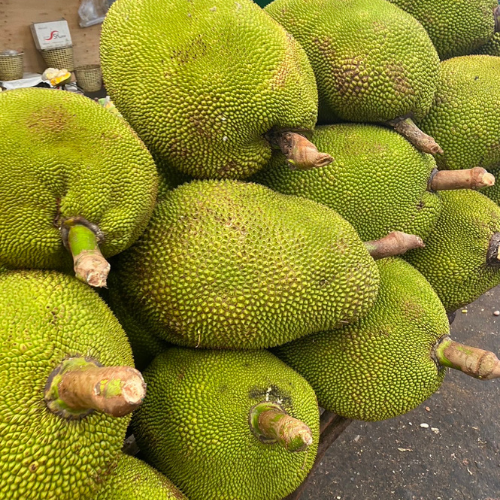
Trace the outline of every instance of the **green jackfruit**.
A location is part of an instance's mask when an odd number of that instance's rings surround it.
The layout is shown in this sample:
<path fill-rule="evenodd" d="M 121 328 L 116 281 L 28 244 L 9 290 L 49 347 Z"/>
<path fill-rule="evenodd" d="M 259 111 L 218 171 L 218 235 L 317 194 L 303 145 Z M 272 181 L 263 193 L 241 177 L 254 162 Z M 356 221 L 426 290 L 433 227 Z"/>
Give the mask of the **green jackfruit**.
<path fill-rule="evenodd" d="M 374 306 L 368 315 L 358 322 L 339 330 L 321 332 L 302 338 L 273 350 L 275 354 L 306 378 L 316 393 L 319 405 L 344 417 L 372 421 L 390 418 L 410 411 L 434 393 L 442 383 L 446 370 L 436 362 L 432 354 L 436 344 L 449 333 L 448 318 L 439 298 L 422 275 L 401 259 L 390 258 L 377 261 L 381 279 L 379 294 Z"/>
<path fill-rule="evenodd" d="M 267 351 L 216 351 L 179 348 L 170 348 L 155 359 L 144 373 L 148 386 L 148 394 L 142 406 L 133 416 L 133 430 L 141 450 L 150 463 L 169 477 L 192 500 L 279 500 L 296 489 L 307 475 L 314 462 L 319 438 L 319 411 L 313 390 L 303 378 Z M 265 416 L 273 416 L 276 428 Z M 289 438 L 282 438 L 287 425 Z"/>
<path fill-rule="evenodd" d="M 433 137 L 442 147 L 444 154 L 435 156 L 439 168 L 454 169 L 464 169 L 478 166 L 491 170 L 500 167 L 500 115 L 498 111 L 500 104 L 500 97 L 497 84 L 500 80 L 500 57 L 485 55 L 473 55 L 453 58 L 442 62 L 440 79 L 433 105 L 429 113 L 420 124 L 422 130 Z"/>
<path fill-rule="evenodd" d="M 188 500 L 176 487 L 176 486 L 163 475 L 144 462 L 134 457 L 122 453 L 119 456 L 117 463 L 111 472 L 111 476 L 106 479 L 104 485 L 99 491 L 93 500 Z"/>
<path fill-rule="evenodd" d="M 488 42 L 477 49 L 474 53 L 477 54 L 482 54 L 496 56 L 500 56 L 500 33 L 497 32 Z"/>
<path fill-rule="evenodd" d="M 436 87 L 439 68 L 439 58 L 425 30 L 413 17 L 385 0 L 315 0 L 275 0 L 264 9 L 299 41 L 306 52 L 313 68 L 318 87 L 320 112 L 329 123 L 340 120 L 360 122 L 386 122 L 397 118 L 411 115 L 419 121 L 430 108 Z"/>
<path fill-rule="evenodd" d="M 154 161 L 142 142 L 126 123 L 86 97 L 52 89 L 30 88 L 0 93 L 0 245 L 0 260 L 12 268 L 42 268 L 62 270 L 70 270 L 73 262 L 68 246 L 76 257 L 75 245 L 81 245 L 71 236 L 78 230 L 88 231 L 85 237 L 93 238 L 95 245 L 105 257 L 110 257 L 130 247 L 147 225 L 156 200 L 158 177 Z"/>
<path fill-rule="evenodd" d="M 116 285 L 109 292 L 120 294 L 123 304 L 155 335 L 175 344 L 194 347 L 251 349 L 274 346 L 312 332 L 353 321 L 368 312 L 375 298 L 378 286 L 378 269 L 352 226 L 332 210 L 310 200 L 276 193 L 261 185 L 228 180 L 224 181 L 194 181 L 176 188 L 157 207 L 145 232 L 134 246 L 115 260 Z"/>
<path fill-rule="evenodd" d="M 495 18 L 494 11 L 498 5 L 497 0 L 388 0 L 415 17 L 425 28 L 441 59 L 445 59 L 469 54 L 488 41 L 495 33 Z"/>
<path fill-rule="evenodd" d="M 192 3 L 181 0 L 117 0 L 110 9 L 103 25 L 101 40 L 101 60 L 106 88 L 118 108 L 138 133 L 156 157 L 161 157 L 172 167 L 197 178 L 245 178 L 262 168 L 271 157 L 271 146 L 264 136 L 271 131 L 312 129 L 317 120 L 317 91 L 312 70 L 305 54 L 298 43 L 252 1 L 198 0 Z"/>
<path fill-rule="evenodd" d="M 293 171 L 288 168 L 285 157 L 279 151 L 274 154 L 269 166 L 254 176 L 254 180 L 282 193 L 308 198 L 332 208 L 353 225 L 363 241 L 380 238 L 395 230 L 417 235 L 425 239 L 435 224 L 441 208 L 441 201 L 437 195 L 427 190 L 430 175 L 436 165 L 432 156 L 418 151 L 405 139 L 392 130 L 372 125 L 350 124 L 317 127 L 310 139 L 317 147 L 333 156 L 334 162 L 322 168 L 305 171 Z"/>
<path fill-rule="evenodd" d="M 73 277 L 53 271 L 19 271 L 0 273 L 0 384 L 2 388 L 0 403 L 0 498 L 13 500 L 88 500 L 99 487 L 98 480 L 120 452 L 130 418 L 126 416 L 118 418 L 95 411 L 88 414 L 81 409 L 74 412 L 59 405 L 58 415 L 49 410 L 46 385 L 57 380 L 54 370 L 69 358 L 82 360 L 82 368 L 92 360 L 106 367 L 117 365 L 133 366 L 132 353 L 125 334 L 112 312 L 93 290 Z M 102 393 L 107 390 L 103 383 Z M 57 408 L 57 402 L 51 406 Z"/>
<path fill-rule="evenodd" d="M 500 263 L 498 249 L 500 242 L 500 208 L 491 200 L 480 193 L 461 190 L 440 193 L 443 203 L 442 211 L 433 231 L 426 241 L 426 248 L 409 251 L 404 258 L 423 274 L 437 293 L 447 311 L 451 312 L 473 301 L 487 291 L 500 283 Z"/>
<path fill-rule="evenodd" d="M 488 188 L 480 192 L 492 200 L 498 205 L 500 205 L 500 168 L 492 171 L 491 174 L 495 176 L 496 181 L 494 186 Z"/>

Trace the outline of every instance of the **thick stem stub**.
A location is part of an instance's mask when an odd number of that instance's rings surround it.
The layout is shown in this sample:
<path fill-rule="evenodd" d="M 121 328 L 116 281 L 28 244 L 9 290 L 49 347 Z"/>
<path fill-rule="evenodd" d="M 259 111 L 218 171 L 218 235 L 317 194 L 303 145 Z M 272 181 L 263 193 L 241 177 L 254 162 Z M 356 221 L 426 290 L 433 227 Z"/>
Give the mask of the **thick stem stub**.
<path fill-rule="evenodd" d="M 64 221 L 61 228 L 61 232 L 64 244 L 72 254 L 73 258 L 75 274 L 77 278 L 94 287 L 105 287 L 108 274 L 110 270 L 110 265 L 106 260 L 100 251 L 99 244 L 102 236 L 98 228 L 84 219 L 79 217 L 75 217 Z"/>
<path fill-rule="evenodd" d="M 496 267 L 500 266 L 500 233 L 494 233 L 490 240 L 487 256 L 487 265 Z"/>
<path fill-rule="evenodd" d="M 282 152 L 286 157 L 291 169 L 294 170 L 309 170 L 314 168 L 326 166 L 332 162 L 333 158 L 328 154 L 319 152 L 314 144 L 305 137 L 297 133 L 291 132 L 282 132 L 274 137 Z"/>
<path fill-rule="evenodd" d="M 140 371 L 130 367 L 101 367 L 97 362 L 81 357 L 75 357 L 63 361 L 49 376 L 45 389 L 45 400 L 48 407 L 51 411 L 67 419 L 81 419 L 95 410 L 116 417 L 124 416 L 136 409 L 142 402 L 145 396 L 146 385 Z"/>
<path fill-rule="evenodd" d="M 443 154 L 443 150 L 432 137 L 426 134 L 421 130 L 417 126 L 410 118 L 397 118 L 388 122 L 388 124 L 394 128 L 394 130 L 403 136 L 420 151 L 431 154 Z"/>
<path fill-rule="evenodd" d="M 278 443 L 290 452 L 304 451 L 312 444 L 313 438 L 311 430 L 305 423 L 289 415 L 278 405 L 268 402 L 262 402 L 253 407 L 249 416 L 250 426 L 255 435 L 264 443 L 269 444 Z"/>
<path fill-rule="evenodd" d="M 470 347 L 454 341 L 449 337 L 445 336 L 435 348 L 435 356 L 440 364 L 447 367 L 459 370 L 472 377 L 485 380 L 500 378 L 500 361 L 493 352 L 487 351 L 474 347 Z"/>
<path fill-rule="evenodd" d="M 374 240 L 363 243 L 372 257 L 375 260 L 403 254 L 409 250 L 426 247 L 423 241 L 419 236 L 413 235 L 398 231 L 393 231 L 386 236 L 378 240 Z"/>
<path fill-rule="evenodd" d="M 481 167 L 475 167 L 471 169 L 455 170 L 444 170 L 440 171 L 434 169 L 430 177 L 427 190 L 432 191 L 456 190 L 463 189 L 470 189 L 475 190 L 493 186 L 495 183 L 495 177 L 491 174 Z"/>

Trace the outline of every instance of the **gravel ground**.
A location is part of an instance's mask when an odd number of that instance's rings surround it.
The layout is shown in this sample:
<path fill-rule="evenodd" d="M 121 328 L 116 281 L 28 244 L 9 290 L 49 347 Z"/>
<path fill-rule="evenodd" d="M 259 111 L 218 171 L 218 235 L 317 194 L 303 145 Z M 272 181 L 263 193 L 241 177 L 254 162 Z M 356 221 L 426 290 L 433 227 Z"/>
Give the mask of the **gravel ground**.
<path fill-rule="evenodd" d="M 376 423 L 353 422 L 328 451 L 319 466 L 312 474 L 301 500 L 325 499 L 344 500 L 500 500 L 500 421 L 499 417 L 500 380 L 480 381 L 450 369 L 440 390 L 416 409 L 400 417 Z M 500 317 L 492 313 L 500 308 L 500 286 L 465 308 L 467 312 L 458 311 L 451 328 L 451 335 L 455 340 L 492 351 L 500 357 Z"/>

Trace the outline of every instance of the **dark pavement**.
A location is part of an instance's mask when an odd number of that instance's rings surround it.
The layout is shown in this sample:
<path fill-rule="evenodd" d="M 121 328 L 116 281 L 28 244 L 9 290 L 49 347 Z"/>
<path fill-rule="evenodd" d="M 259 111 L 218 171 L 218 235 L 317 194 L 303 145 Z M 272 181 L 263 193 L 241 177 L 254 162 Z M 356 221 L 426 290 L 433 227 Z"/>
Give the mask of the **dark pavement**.
<path fill-rule="evenodd" d="M 327 452 L 319 466 L 312 474 L 300 500 L 327 499 L 346 500 L 500 500 L 500 380 L 482 381 L 474 379 L 454 370 L 449 370 L 439 391 L 416 409 L 400 417 L 376 423 L 353 422 Z M 466 308 L 467 312 L 458 311 L 451 328 L 452 338 L 463 343 L 493 351 L 500 358 L 500 316 L 494 316 L 493 312 L 500 309 L 500 287 L 496 287 Z"/>

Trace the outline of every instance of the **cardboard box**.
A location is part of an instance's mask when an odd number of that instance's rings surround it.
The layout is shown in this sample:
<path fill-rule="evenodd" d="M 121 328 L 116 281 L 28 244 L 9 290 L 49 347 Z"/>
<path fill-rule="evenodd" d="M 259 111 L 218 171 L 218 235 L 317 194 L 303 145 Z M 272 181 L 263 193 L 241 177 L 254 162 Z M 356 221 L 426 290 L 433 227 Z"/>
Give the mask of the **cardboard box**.
<path fill-rule="evenodd" d="M 67 47 L 72 46 L 72 41 L 67 21 L 64 19 L 51 22 L 35 23 L 31 23 L 31 29 L 37 50 L 43 50 Z"/>

